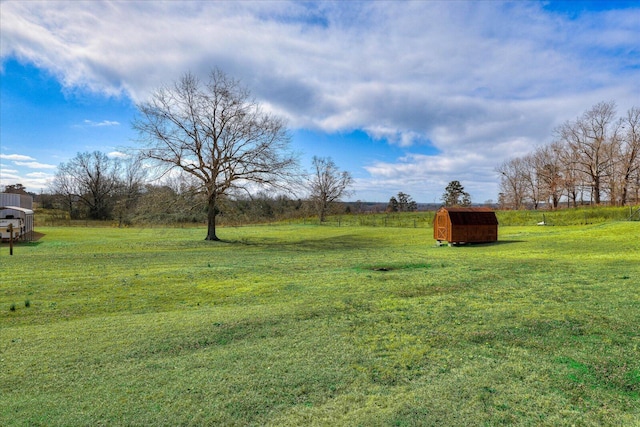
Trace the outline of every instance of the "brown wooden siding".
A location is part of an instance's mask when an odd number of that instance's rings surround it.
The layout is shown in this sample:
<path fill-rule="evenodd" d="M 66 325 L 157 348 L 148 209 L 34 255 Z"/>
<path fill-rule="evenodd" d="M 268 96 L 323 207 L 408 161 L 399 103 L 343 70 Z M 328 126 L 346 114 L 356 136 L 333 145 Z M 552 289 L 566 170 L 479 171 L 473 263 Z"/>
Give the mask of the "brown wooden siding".
<path fill-rule="evenodd" d="M 434 239 L 451 243 L 470 243 L 493 242 L 498 240 L 498 222 L 494 211 L 488 208 L 449 208 L 443 207 L 436 214 L 434 221 Z"/>

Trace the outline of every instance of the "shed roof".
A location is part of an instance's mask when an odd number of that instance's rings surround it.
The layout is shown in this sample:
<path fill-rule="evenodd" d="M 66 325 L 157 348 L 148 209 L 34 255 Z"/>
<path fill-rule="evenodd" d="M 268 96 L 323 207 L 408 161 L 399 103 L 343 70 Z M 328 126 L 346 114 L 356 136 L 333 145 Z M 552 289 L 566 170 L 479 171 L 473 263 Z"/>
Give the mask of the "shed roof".
<path fill-rule="evenodd" d="M 34 213 L 34 211 L 30 209 L 20 207 L 12 206 L 0 206 L 0 211 L 5 210 L 13 210 L 21 212 L 25 214 L 26 215 L 33 215 Z"/>
<path fill-rule="evenodd" d="M 498 221 L 494 211 L 492 209 L 484 207 L 473 207 L 469 208 L 455 207 L 444 207 L 440 209 L 447 212 L 452 224 L 455 225 L 498 225 Z"/>

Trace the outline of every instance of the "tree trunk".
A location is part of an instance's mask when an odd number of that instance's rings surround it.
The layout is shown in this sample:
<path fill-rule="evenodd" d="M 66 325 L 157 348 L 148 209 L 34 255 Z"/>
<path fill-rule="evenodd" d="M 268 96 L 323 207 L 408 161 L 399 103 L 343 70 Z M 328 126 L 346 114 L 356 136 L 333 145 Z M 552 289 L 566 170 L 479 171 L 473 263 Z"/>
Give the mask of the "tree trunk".
<path fill-rule="evenodd" d="M 620 205 L 623 206 L 625 206 L 627 202 L 628 192 L 628 190 L 626 182 L 623 188 L 622 193 Z"/>
<path fill-rule="evenodd" d="M 325 221 L 326 217 L 326 213 L 328 209 L 328 205 L 324 199 L 318 202 L 318 212 L 319 222 L 322 223 Z"/>
<path fill-rule="evenodd" d="M 627 202 L 627 200 L 629 196 L 629 189 L 628 191 L 631 181 L 631 173 L 628 167 L 623 180 L 622 191 L 621 202 L 621 206 L 625 206 Z"/>
<path fill-rule="evenodd" d="M 594 176 L 593 179 L 593 195 L 595 200 L 594 201 L 596 205 L 600 205 L 601 204 L 600 185 L 600 177 L 598 176 Z"/>
<path fill-rule="evenodd" d="M 217 196 L 213 195 L 208 197 L 208 210 L 207 217 L 208 221 L 207 234 L 205 240 L 214 241 L 220 241 L 216 234 L 216 217 L 218 212 L 217 208 L 216 197 Z"/>

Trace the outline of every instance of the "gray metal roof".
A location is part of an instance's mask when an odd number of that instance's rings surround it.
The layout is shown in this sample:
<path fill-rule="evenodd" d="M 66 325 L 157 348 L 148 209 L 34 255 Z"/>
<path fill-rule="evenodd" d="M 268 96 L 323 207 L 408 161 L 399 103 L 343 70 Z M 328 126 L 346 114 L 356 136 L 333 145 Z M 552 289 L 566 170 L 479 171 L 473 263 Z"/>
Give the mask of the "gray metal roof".
<path fill-rule="evenodd" d="M 23 208 L 14 206 L 0 206 L 0 211 L 5 210 L 13 210 L 21 212 L 25 214 L 26 215 L 33 215 L 34 213 L 34 211 L 30 209 Z"/>

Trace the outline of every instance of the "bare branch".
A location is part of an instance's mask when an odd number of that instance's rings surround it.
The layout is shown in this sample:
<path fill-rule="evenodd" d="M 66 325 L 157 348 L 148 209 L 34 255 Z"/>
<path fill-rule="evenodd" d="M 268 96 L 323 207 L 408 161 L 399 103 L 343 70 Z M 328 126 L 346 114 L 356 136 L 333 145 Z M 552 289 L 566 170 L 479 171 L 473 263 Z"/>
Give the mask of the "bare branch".
<path fill-rule="evenodd" d="M 297 159 L 289 150 L 290 138 L 284 122 L 281 118 L 264 113 L 245 87 L 222 71 L 215 69 L 210 72 L 207 82 L 201 82 L 191 73 L 186 74 L 170 88 L 161 88 L 153 93 L 150 101 L 138 105 L 140 116 L 132 123 L 140 136 L 139 141 L 146 147 L 141 151 L 144 158 L 151 160 L 167 169 L 178 168 L 197 179 L 208 200 L 209 222 L 208 240 L 218 240 L 215 231 L 215 218 L 218 211 L 217 200 L 236 188 L 244 187 L 248 182 L 264 186 L 275 186 L 293 176 L 297 168 Z"/>

